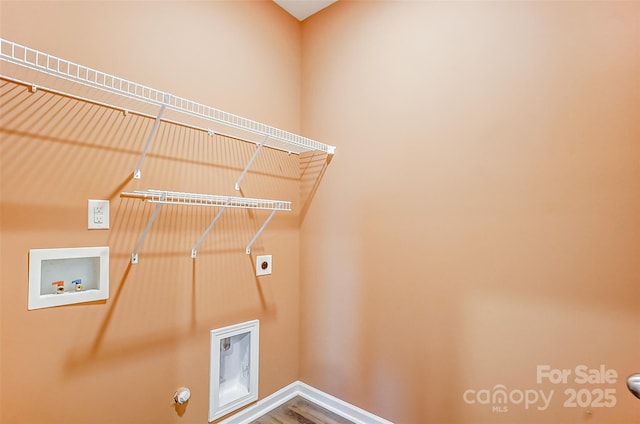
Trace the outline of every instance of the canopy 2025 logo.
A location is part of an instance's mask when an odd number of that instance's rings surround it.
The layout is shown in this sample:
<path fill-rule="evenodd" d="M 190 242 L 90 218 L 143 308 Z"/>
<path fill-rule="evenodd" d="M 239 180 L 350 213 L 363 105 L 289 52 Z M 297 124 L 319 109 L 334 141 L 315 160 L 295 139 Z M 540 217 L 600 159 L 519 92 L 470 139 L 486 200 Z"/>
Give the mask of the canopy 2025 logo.
<path fill-rule="evenodd" d="M 536 381 L 538 385 L 548 383 L 565 387 L 560 396 L 564 407 L 599 408 L 604 407 L 610 408 L 615 406 L 617 402 L 615 388 L 606 386 L 617 384 L 618 374 L 615 369 L 607 369 L 604 364 L 596 368 L 590 368 L 586 365 L 578 365 L 573 368 L 553 368 L 548 365 L 537 365 L 536 370 Z M 464 402 L 471 405 L 476 404 L 490 406 L 492 411 L 498 413 L 508 412 L 510 405 L 526 409 L 535 408 L 540 411 L 547 410 L 553 400 L 556 393 L 555 389 L 546 390 L 533 388 L 509 390 L 504 384 L 497 384 L 491 388 L 467 389 L 463 394 Z M 605 387 L 591 387 L 594 385 L 600 385 Z"/>

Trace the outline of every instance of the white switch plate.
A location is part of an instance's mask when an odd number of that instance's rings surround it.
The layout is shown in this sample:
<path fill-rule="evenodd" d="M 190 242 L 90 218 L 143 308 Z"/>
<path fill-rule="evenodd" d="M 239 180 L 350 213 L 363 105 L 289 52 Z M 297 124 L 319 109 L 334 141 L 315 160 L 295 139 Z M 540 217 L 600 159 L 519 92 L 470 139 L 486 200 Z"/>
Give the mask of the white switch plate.
<path fill-rule="evenodd" d="M 109 212 L 109 200 L 94 200 L 88 199 L 88 229 L 109 229 L 110 225 Z"/>
<path fill-rule="evenodd" d="M 259 276 L 272 274 L 272 255 L 261 255 L 256 257 L 256 276 Z"/>

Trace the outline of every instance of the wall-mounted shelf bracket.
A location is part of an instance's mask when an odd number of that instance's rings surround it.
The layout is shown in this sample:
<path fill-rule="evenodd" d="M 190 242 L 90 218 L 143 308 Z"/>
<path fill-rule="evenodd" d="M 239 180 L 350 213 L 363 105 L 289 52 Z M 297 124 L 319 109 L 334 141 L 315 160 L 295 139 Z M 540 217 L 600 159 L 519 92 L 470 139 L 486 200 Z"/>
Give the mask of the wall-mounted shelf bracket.
<path fill-rule="evenodd" d="M 269 216 L 262 225 L 248 244 L 245 250 L 247 255 L 251 253 L 251 248 L 257 239 L 267 226 L 274 216 L 277 211 L 277 210 L 274 209 Z"/>
<path fill-rule="evenodd" d="M 269 138 L 269 136 L 265 136 L 262 142 L 258 143 L 255 151 L 239 177 L 238 178 L 235 184 L 235 190 L 239 191 L 240 189 L 240 184 L 242 180 L 257 157 L 260 152 L 260 151 Z"/>
<path fill-rule="evenodd" d="M 191 253 L 191 257 L 195 259 L 197 256 L 197 251 L 204 240 L 213 227 L 217 222 L 228 206 L 225 205 L 220 209 L 210 224 L 198 240 L 192 249 Z"/>
<path fill-rule="evenodd" d="M 155 120 L 151 130 L 148 136 L 142 153 L 139 159 L 133 174 L 134 179 L 141 179 L 141 169 L 145 158 L 149 150 L 151 144 L 156 134 L 167 104 L 170 99 L 168 94 L 164 94 L 164 102 L 161 107 Z"/>
<path fill-rule="evenodd" d="M 131 264 L 138 264 L 138 253 L 141 246 L 149 232 L 153 223 L 157 217 L 163 204 L 164 203 L 158 203 L 147 224 L 138 242 L 135 247 L 134 251 L 131 256 Z"/>

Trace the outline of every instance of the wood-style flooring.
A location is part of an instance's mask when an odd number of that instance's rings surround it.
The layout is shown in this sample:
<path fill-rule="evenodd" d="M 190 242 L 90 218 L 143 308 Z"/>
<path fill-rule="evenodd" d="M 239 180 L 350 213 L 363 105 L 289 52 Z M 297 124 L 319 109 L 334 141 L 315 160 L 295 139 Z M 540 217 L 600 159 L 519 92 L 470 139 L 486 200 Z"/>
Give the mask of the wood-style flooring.
<path fill-rule="evenodd" d="M 354 424 L 354 423 L 299 396 L 297 396 L 289 401 L 267 413 L 258 419 L 250 424 Z"/>

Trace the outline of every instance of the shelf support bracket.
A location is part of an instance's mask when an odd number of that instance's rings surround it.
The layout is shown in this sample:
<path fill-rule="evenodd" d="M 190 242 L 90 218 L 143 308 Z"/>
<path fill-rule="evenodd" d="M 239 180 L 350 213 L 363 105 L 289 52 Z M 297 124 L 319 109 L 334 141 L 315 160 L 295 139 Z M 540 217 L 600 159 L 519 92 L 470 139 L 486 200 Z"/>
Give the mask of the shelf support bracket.
<path fill-rule="evenodd" d="M 222 206 L 210 224 L 198 240 L 192 249 L 191 253 L 191 257 L 195 259 L 197 256 L 197 251 L 202 243 L 221 216 L 228 206 Z"/>
<path fill-rule="evenodd" d="M 154 138 L 157 131 L 168 102 L 168 95 L 165 95 L 164 103 L 162 105 L 160 109 L 150 132 L 148 136 L 142 153 L 139 159 L 133 174 L 133 179 L 141 179 L 141 169 L 145 158 L 149 150 L 151 144 Z"/>
<path fill-rule="evenodd" d="M 269 138 L 269 137 L 270 136 L 266 135 L 262 142 L 258 143 L 257 147 L 248 163 L 247 164 L 241 174 L 238 178 L 235 184 L 235 190 L 239 191 L 240 189 L 240 184 L 242 180 L 245 176 L 252 164 L 254 162 L 263 146 Z"/>
<path fill-rule="evenodd" d="M 149 232 L 153 223 L 157 217 L 163 204 L 162 203 L 158 203 L 155 208 L 138 242 L 135 247 L 134 251 L 131 256 L 131 264 L 138 264 L 138 253 L 141 246 Z M 165 200 L 164 194 L 161 200 Z"/>
<path fill-rule="evenodd" d="M 257 239 L 267 226 L 274 216 L 278 209 L 274 209 L 266 220 L 262 225 L 248 244 L 246 248 L 246 254 L 250 254 L 251 252 L 251 248 Z"/>

